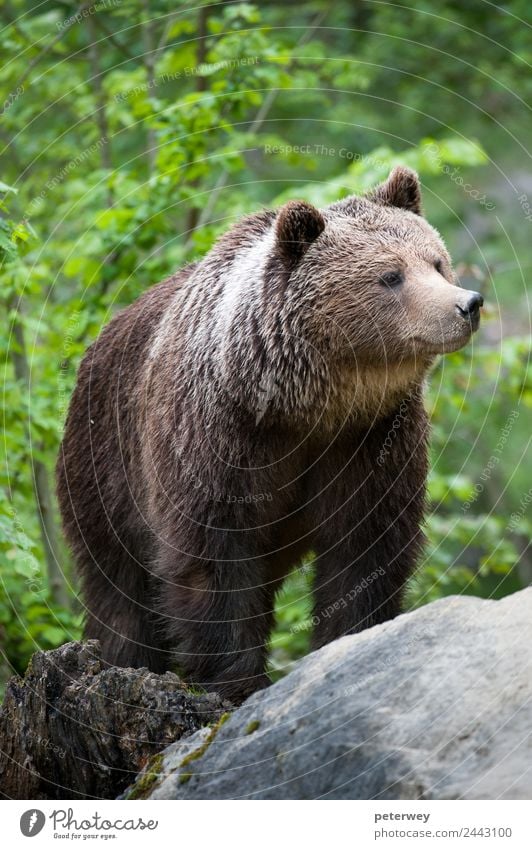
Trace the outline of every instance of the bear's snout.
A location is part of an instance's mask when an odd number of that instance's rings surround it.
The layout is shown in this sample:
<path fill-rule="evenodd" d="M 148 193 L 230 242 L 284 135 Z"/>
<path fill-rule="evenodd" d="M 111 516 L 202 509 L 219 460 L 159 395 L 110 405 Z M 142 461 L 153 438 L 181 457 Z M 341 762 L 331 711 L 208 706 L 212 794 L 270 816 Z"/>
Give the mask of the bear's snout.
<path fill-rule="evenodd" d="M 464 297 L 460 301 L 456 303 L 456 308 L 459 315 L 471 324 L 472 327 L 475 331 L 478 327 L 480 319 L 480 309 L 483 305 L 484 301 L 483 296 L 477 292 L 468 291 L 464 293 Z"/>

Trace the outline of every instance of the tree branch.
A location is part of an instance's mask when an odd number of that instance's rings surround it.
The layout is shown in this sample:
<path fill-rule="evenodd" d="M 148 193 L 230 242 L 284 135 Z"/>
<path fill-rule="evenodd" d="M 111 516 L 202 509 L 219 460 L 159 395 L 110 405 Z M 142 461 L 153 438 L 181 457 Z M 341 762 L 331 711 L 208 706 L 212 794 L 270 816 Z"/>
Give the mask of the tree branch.
<path fill-rule="evenodd" d="M 91 0 L 80 5 L 72 18 L 71 22 L 61 29 L 48 45 L 46 45 L 40 53 L 31 61 L 15 87 L 16 88 L 21 87 L 25 82 L 27 80 L 33 69 L 40 61 L 71 28 L 77 22 L 75 18 L 91 5 Z"/>

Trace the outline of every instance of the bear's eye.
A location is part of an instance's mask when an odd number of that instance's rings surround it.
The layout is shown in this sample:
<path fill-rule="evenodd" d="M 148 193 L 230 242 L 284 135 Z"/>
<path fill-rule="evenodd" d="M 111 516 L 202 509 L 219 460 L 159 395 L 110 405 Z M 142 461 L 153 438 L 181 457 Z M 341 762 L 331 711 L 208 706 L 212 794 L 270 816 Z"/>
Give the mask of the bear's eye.
<path fill-rule="evenodd" d="M 391 288 L 399 285 L 404 282 L 404 275 L 402 271 L 397 270 L 395 271 L 386 272 L 379 277 L 379 282 L 384 285 Z"/>
<path fill-rule="evenodd" d="M 434 263 L 434 267 L 436 271 L 440 274 L 443 274 L 443 262 L 441 259 L 437 259 Z"/>

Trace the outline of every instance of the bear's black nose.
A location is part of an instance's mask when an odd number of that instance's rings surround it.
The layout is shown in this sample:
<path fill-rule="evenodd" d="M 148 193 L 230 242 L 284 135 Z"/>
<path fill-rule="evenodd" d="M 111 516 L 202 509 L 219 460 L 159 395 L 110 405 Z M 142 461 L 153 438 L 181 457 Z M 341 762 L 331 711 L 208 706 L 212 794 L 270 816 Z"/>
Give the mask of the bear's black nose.
<path fill-rule="evenodd" d="M 468 297 L 461 303 L 456 304 L 458 310 L 461 316 L 467 319 L 478 317 L 480 307 L 483 305 L 484 301 L 483 297 L 480 293 L 474 292 L 470 292 Z"/>

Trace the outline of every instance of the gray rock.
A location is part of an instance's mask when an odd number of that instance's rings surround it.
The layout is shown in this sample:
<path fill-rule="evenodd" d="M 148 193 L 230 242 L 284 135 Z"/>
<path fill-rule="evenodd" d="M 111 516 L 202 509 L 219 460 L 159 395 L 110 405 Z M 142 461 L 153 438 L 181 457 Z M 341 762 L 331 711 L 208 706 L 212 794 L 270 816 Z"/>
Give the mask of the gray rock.
<path fill-rule="evenodd" d="M 456 799 L 532 798 L 532 587 L 497 602 L 464 596 L 444 599 L 358 635 L 344 637 L 304 659 L 291 674 L 265 691 L 257 693 L 223 722 L 175 743 L 163 751 L 144 797 L 155 799 Z"/>

